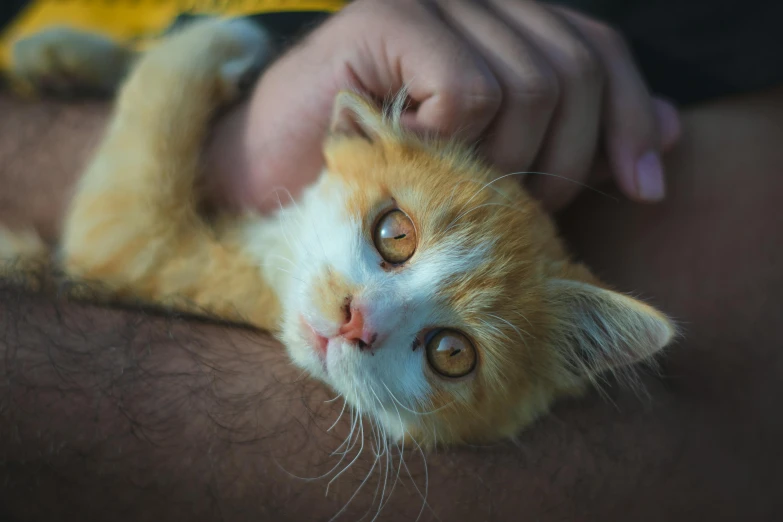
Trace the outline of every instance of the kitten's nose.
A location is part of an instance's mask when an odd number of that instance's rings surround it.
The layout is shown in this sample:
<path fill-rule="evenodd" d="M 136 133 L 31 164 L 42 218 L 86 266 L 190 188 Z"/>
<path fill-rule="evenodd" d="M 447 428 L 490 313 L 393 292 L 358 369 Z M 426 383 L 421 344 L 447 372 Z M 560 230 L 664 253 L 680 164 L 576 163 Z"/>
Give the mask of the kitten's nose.
<path fill-rule="evenodd" d="M 377 340 L 378 335 L 365 323 L 365 318 L 361 308 L 351 304 L 346 307 L 347 315 L 347 321 L 339 328 L 339 334 L 348 341 L 354 343 L 361 349 L 371 347 L 373 343 Z"/>

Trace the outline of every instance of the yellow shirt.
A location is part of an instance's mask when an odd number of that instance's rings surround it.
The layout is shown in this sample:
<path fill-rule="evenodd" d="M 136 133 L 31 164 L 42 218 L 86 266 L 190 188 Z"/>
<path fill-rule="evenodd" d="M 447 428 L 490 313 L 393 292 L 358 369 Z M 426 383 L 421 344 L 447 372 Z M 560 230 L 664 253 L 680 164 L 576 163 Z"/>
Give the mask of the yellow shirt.
<path fill-rule="evenodd" d="M 11 52 L 14 41 L 53 26 L 63 26 L 100 34 L 141 49 L 164 32 L 182 15 L 208 15 L 241 16 L 288 12 L 335 12 L 346 4 L 349 0 L 31 0 L 18 16 L 0 32 L 0 72 L 8 70 L 11 62 Z"/>

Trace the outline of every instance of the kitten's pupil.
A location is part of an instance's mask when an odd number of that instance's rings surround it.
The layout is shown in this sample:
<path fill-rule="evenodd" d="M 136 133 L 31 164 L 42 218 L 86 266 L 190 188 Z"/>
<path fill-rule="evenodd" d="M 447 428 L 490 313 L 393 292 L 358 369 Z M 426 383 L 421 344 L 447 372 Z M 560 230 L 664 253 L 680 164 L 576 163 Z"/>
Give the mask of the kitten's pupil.
<path fill-rule="evenodd" d="M 393 238 L 396 240 L 404 239 L 406 236 L 406 234 L 402 234 L 395 237 Z"/>

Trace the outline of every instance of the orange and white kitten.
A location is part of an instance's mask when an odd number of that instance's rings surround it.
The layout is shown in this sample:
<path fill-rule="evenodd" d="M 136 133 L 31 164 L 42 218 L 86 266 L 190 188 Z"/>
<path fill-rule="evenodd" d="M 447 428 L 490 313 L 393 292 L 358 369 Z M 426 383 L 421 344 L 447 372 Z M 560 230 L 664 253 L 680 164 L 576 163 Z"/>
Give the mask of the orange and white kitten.
<path fill-rule="evenodd" d="M 607 288 L 582 265 L 570 260 L 549 217 L 516 180 L 488 167 L 457 142 L 420 138 L 402 129 L 403 96 L 383 111 L 356 93 L 342 92 L 336 97 L 331 131 L 323 146 L 325 169 L 299 200 L 269 217 L 224 217 L 208 222 L 197 213 L 200 152 L 214 112 L 237 97 L 240 84 L 267 59 L 266 37 L 258 27 L 246 21 L 213 20 L 192 25 L 140 57 L 123 84 L 107 134 L 74 193 L 60 244 L 58 262 L 70 278 L 100 282 L 114 299 L 133 299 L 242 322 L 274 332 L 283 341 L 293 362 L 340 393 L 350 406 L 378 422 L 393 439 L 410 436 L 423 445 L 485 442 L 513 436 L 547 411 L 556 398 L 580 393 L 597 375 L 649 359 L 671 341 L 676 332 L 670 320 L 648 305 Z M 12 250 L 10 234 L 6 232 L 0 250 Z"/>

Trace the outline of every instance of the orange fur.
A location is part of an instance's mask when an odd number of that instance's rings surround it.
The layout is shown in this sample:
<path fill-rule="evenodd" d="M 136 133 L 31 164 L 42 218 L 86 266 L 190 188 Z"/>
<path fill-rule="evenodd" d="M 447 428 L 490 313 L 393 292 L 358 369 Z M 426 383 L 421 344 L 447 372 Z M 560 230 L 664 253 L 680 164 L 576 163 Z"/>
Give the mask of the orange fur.
<path fill-rule="evenodd" d="M 250 51 L 240 38 L 233 38 L 229 30 L 185 32 L 174 37 L 157 51 L 144 57 L 120 93 L 112 123 L 93 161 L 81 179 L 71 204 L 61 242 L 61 263 L 71 277 L 104 283 L 115 296 L 130 296 L 144 301 L 167 304 L 174 299 L 177 307 L 196 312 L 213 314 L 229 320 L 247 322 L 271 329 L 278 304 L 261 277 L 253 260 L 242 253 L 239 234 L 229 226 L 219 230 L 206 224 L 196 212 L 199 151 L 215 110 L 232 99 L 232 87 L 220 75 L 221 69 L 232 60 L 243 60 Z"/>
<path fill-rule="evenodd" d="M 241 75 L 258 65 L 260 37 L 246 25 L 213 20 L 178 33 L 141 58 L 120 92 L 111 127 L 74 193 L 61 242 L 59 262 L 72 278 L 102 282 L 111 298 L 131 298 L 243 322 L 280 334 L 294 362 L 336 388 L 353 406 L 375 418 L 392 437 L 411 437 L 425 445 L 486 441 L 513 436 L 545 412 L 558 397 L 580 393 L 597 375 L 649 359 L 674 338 L 674 326 L 654 308 L 606 288 L 582 265 L 571 262 L 550 218 L 513 177 L 504 177 L 457 142 L 421 138 L 405 132 L 400 123 L 404 94 L 383 112 L 359 95 L 343 92 L 337 97 L 331 135 L 324 144 L 325 171 L 301 202 L 269 218 L 222 218 L 218 225 L 207 224 L 198 213 L 198 156 L 214 111 L 235 98 Z M 429 367 L 415 336 L 437 326 L 459 330 L 473 342 L 479 363 L 469 375 L 447 380 Z M 328 356 L 316 356 L 311 335 L 331 336 L 344 319 L 346 307 L 352 300 L 387 310 L 369 320 L 392 339 L 363 353 L 342 340 L 330 339 Z M 411 218 L 419 242 L 411 258 L 399 266 L 389 266 L 372 246 L 374 225 L 388 208 L 399 208 Z M 312 330 L 300 326 L 305 319 L 312 323 Z M 415 293 L 431 284 L 431 293 Z"/>

